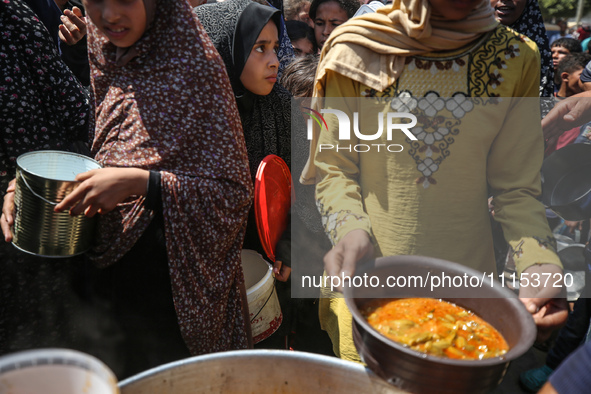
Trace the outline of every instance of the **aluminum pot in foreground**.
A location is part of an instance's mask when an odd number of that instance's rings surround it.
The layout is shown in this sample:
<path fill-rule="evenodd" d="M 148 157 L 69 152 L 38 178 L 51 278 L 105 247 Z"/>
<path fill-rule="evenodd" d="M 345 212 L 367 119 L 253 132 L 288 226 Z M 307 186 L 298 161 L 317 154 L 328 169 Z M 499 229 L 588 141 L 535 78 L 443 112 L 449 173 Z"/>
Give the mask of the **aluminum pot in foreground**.
<path fill-rule="evenodd" d="M 262 350 L 241 350 L 216 353 L 194 357 L 163 365 L 139 374 L 120 382 L 119 386 L 121 394 L 146 394 L 150 393 L 169 394 L 230 393 L 252 394 L 269 393 L 295 394 L 308 393 L 324 393 L 355 394 L 361 393 L 384 394 L 402 394 L 403 392 L 383 381 L 362 365 L 332 357 L 305 352 L 261 349 Z"/>
<path fill-rule="evenodd" d="M 344 292 L 347 304 L 353 316 L 353 338 L 359 354 L 370 369 L 389 382 L 404 390 L 416 393 L 488 393 L 500 383 L 510 362 L 525 353 L 532 345 L 536 336 L 536 328 L 532 318 L 516 295 L 502 286 L 500 282 L 491 282 L 485 279 L 482 286 L 446 289 L 439 286 L 432 289 L 428 280 L 426 286 L 419 286 L 415 283 L 405 287 L 380 286 L 376 287 L 345 287 Z M 359 308 L 369 301 L 382 298 L 405 298 L 410 297 L 428 297 L 446 300 L 472 311 L 495 327 L 504 337 L 511 349 L 503 356 L 481 360 L 457 360 L 429 355 L 413 350 L 387 338 L 371 327 L 360 313 Z M 480 281 L 483 277 L 482 273 L 459 264 L 438 259 L 420 256 L 391 256 L 376 260 L 375 265 L 358 271 L 371 277 L 378 277 L 381 284 L 387 284 L 387 277 L 414 277 L 431 278 L 435 276 L 462 277 L 476 276 Z"/>

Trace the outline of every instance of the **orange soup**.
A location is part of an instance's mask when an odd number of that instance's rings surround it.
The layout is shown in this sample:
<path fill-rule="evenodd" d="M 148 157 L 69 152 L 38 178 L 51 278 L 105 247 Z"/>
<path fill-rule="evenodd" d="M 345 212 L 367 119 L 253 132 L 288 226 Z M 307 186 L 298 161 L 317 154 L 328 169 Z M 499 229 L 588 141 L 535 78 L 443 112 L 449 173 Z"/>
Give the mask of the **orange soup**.
<path fill-rule="evenodd" d="M 433 355 L 446 357 L 454 359 L 482 359 L 501 356 L 506 353 L 509 348 L 505 340 L 498 331 L 482 319 L 466 309 L 445 301 L 429 298 L 408 298 L 404 299 L 387 299 L 372 301 L 360 309 L 362 314 L 373 328 L 389 338 L 413 349 Z"/>

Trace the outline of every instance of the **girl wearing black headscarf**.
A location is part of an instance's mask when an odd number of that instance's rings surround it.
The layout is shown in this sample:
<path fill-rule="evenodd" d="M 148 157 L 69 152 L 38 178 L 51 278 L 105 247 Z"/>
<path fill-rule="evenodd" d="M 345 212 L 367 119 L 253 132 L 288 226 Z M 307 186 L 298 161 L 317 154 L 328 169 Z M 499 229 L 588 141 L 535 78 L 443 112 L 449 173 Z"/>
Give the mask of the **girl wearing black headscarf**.
<path fill-rule="evenodd" d="M 259 35 L 270 21 L 274 24 L 278 34 L 275 50 L 277 63 L 267 65 L 268 71 L 258 68 L 259 72 L 268 72 L 277 77 L 281 70 L 281 58 L 279 50 L 283 36 L 280 26 L 281 14 L 276 9 L 247 0 L 230 0 L 219 3 L 203 5 L 195 8 L 198 17 L 225 63 L 238 105 L 245 137 L 251 175 L 253 182 L 261 160 L 270 154 L 279 155 L 289 166 L 291 161 L 291 95 L 272 78 L 273 85 L 257 84 L 252 76 L 248 76 L 249 66 L 259 53 L 267 49 L 259 47 Z M 265 254 L 259 239 L 254 216 L 254 209 L 251 209 L 248 222 L 246 235 L 243 247 Z M 260 90 L 263 85 L 266 89 Z"/>

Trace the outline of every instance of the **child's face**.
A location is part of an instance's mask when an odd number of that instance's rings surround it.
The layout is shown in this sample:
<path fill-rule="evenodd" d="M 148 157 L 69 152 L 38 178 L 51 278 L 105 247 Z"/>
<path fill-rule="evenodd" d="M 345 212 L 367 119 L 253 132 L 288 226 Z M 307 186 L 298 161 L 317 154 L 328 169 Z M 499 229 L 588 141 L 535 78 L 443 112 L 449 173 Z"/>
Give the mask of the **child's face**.
<path fill-rule="evenodd" d="M 300 39 L 293 41 L 292 44 L 296 56 L 304 56 L 309 55 L 314 53 L 314 48 L 312 42 L 306 38 L 300 38 Z"/>
<path fill-rule="evenodd" d="M 466 18 L 472 11 L 482 0 L 428 0 L 432 8 L 440 15 L 449 20 L 461 20 Z"/>
<path fill-rule="evenodd" d="M 562 83 L 565 84 L 566 90 L 566 97 L 569 97 L 575 94 L 581 93 L 583 90 L 582 84 L 580 80 L 580 76 L 583 70 L 583 67 L 577 70 L 570 73 L 565 72 L 561 74 Z"/>
<path fill-rule="evenodd" d="M 258 95 L 267 95 L 272 91 L 273 87 L 277 80 L 277 75 L 279 63 L 276 53 L 279 46 L 278 33 L 278 29 L 273 21 L 269 21 L 262 30 L 250 53 L 243 70 L 240 76 L 240 80 L 245 88 L 251 92 Z"/>
<path fill-rule="evenodd" d="M 146 12 L 143 0 L 82 0 L 87 14 L 100 31 L 117 47 L 126 48 L 131 46 L 141 38 L 145 31 L 147 22 L 146 19 Z"/>
<path fill-rule="evenodd" d="M 321 49 L 325 42 L 334 29 L 348 20 L 348 16 L 345 10 L 335 1 L 330 1 L 322 3 L 318 6 L 315 19 L 314 20 L 314 33 L 317 44 Z"/>
<path fill-rule="evenodd" d="M 566 56 L 570 54 L 569 50 L 561 46 L 553 46 L 551 49 L 553 64 L 553 65 L 555 72 L 560 61 L 561 60 Z"/>

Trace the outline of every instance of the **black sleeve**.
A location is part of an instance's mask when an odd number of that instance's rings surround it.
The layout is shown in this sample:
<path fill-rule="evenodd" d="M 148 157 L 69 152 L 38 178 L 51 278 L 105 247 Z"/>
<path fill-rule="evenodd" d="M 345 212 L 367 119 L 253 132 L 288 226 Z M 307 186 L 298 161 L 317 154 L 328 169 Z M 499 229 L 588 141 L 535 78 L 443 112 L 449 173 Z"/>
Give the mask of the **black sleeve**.
<path fill-rule="evenodd" d="M 144 203 L 147 208 L 152 210 L 156 212 L 162 212 L 162 207 L 161 184 L 161 173 L 157 171 L 150 171 L 148 186 L 145 202 Z"/>
<path fill-rule="evenodd" d="M 61 56 L 63 60 L 80 82 L 80 83 L 86 87 L 90 86 L 90 68 L 87 53 L 87 40 L 85 35 L 79 42 L 72 46 L 60 41 Z"/>
<path fill-rule="evenodd" d="M 291 211 L 288 216 L 288 221 L 287 226 L 281 237 L 277 243 L 275 252 L 275 256 L 277 261 L 281 261 L 285 266 L 291 267 Z"/>

